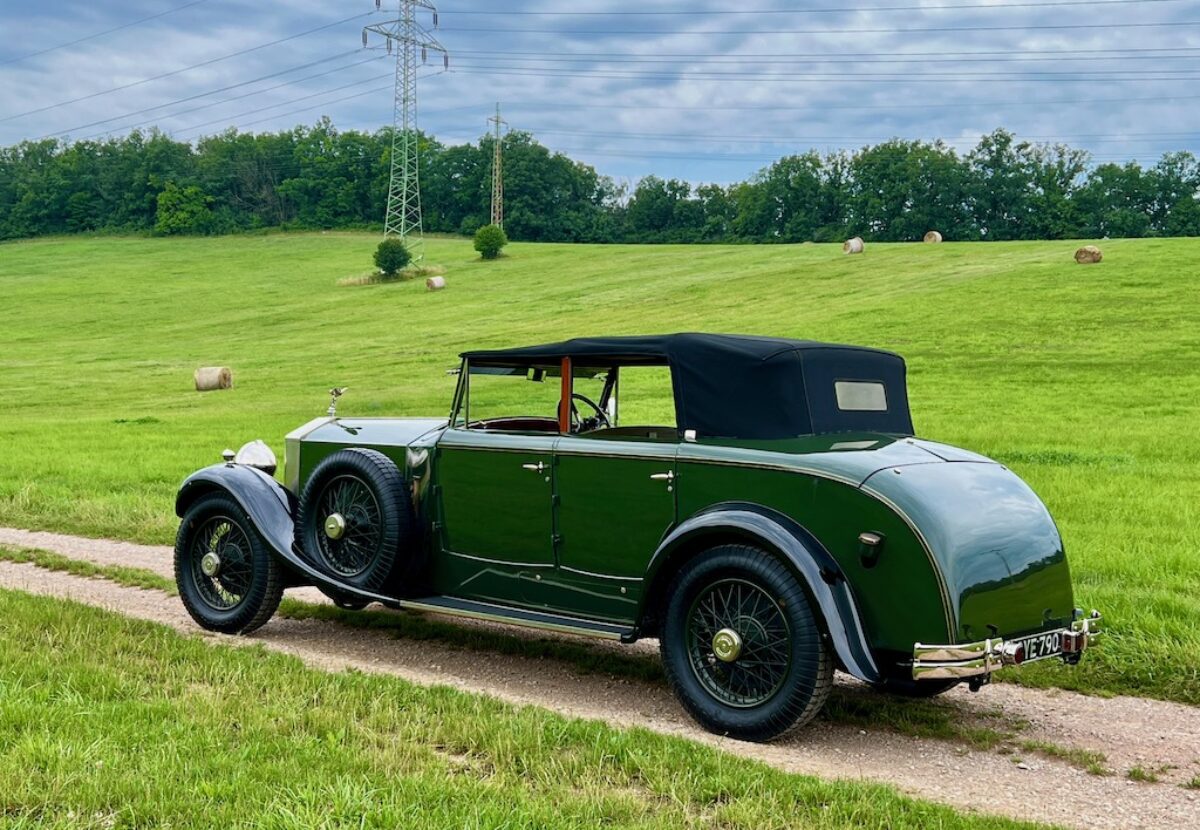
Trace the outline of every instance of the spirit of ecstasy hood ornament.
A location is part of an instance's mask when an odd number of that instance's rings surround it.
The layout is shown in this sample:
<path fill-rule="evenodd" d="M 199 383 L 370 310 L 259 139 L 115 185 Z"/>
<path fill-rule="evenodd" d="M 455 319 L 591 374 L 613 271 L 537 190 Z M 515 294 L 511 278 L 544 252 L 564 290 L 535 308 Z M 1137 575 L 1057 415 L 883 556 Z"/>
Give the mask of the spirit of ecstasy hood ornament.
<path fill-rule="evenodd" d="M 329 417 L 336 417 L 336 410 L 339 399 L 350 387 L 335 387 L 330 390 L 331 400 L 327 413 Z"/>

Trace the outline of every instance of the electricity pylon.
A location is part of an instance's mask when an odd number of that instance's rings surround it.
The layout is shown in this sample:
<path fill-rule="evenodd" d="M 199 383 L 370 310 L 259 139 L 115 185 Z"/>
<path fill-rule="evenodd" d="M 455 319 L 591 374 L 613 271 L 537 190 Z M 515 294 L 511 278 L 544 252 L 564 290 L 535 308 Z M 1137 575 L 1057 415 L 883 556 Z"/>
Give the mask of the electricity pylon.
<path fill-rule="evenodd" d="M 418 8 L 430 11 L 435 29 L 438 22 L 437 8 L 426 0 L 398 0 L 398 18 L 366 27 L 363 31 L 363 45 L 367 47 L 368 33 L 376 33 L 386 38 L 388 53 L 396 43 L 393 138 L 389 187 L 384 229 L 384 236 L 397 236 L 407 245 L 415 263 L 423 257 L 422 223 L 419 188 L 419 153 L 417 123 L 417 99 L 416 78 L 419 54 L 422 65 L 427 61 L 429 51 L 442 52 L 444 65 L 448 68 L 449 56 L 445 48 L 415 20 Z M 376 7 L 380 10 L 382 0 L 376 0 Z"/>
<path fill-rule="evenodd" d="M 491 224 L 503 228 L 503 203 L 504 199 L 503 186 L 502 157 L 502 135 L 501 128 L 508 125 L 501 117 L 500 110 L 500 103 L 496 102 L 496 114 L 487 121 L 494 124 L 494 149 L 492 185 Z"/>

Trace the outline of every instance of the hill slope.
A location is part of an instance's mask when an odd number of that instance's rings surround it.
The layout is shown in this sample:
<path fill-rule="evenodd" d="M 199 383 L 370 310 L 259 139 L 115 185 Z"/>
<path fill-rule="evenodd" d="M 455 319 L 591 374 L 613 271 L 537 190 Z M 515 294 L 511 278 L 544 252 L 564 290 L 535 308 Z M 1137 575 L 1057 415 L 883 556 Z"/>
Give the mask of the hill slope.
<path fill-rule="evenodd" d="M 432 240 L 428 257 L 448 267 L 449 290 L 429 295 L 420 283 L 338 288 L 337 279 L 366 270 L 375 236 L 312 234 L 183 240 L 109 239 L 48 240 L 0 246 L 0 280 L 6 313 L 0 344 L 0 385 L 7 400 L 0 465 L 0 523 L 164 543 L 173 536 L 172 499 L 176 485 L 189 471 L 216 460 L 221 449 L 261 436 L 281 452 L 284 432 L 324 411 L 332 384 L 351 386 L 341 410 L 349 414 L 441 414 L 447 410 L 454 380 L 444 373 L 462 348 L 534 342 L 575 335 L 700 330 L 761 333 L 870 344 L 895 349 L 909 360 L 912 407 L 919 434 L 967 447 L 1006 461 L 1044 497 L 1066 537 L 1080 603 L 1103 609 L 1114 632 L 1096 658 L 1075 673 L 1046 668 L 1022 675 L 1031 681 L 1136 692 L 1200 703 L 1200 450 L 1188 438 L 1200 417 L 1200 301 L 1194 282 L 1200 267 L 1200 239 L 1108 241 L 1100 266 L 1076 266 L 1071 242 L 871 246 L 865 256 L 844 257 L 835 246 L 724 247 L 512 245 L 505 260 L 478 263 L 467 242 Z M 236 389 L 201 396 L 189 390 L 195 366 L 233 365 Z"/>

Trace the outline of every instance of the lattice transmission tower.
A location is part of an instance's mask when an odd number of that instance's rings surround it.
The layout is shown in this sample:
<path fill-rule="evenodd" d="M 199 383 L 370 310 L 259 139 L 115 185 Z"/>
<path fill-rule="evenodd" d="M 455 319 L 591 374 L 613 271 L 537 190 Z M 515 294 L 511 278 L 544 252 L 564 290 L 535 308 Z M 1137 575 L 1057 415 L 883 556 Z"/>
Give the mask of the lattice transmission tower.
<path fill-rule="evenodd" d="M 491 224 L 503 227 L 504 192 L 503 187 L 502 148 L 502 126 L 507 126 L 507 122 L 502 119 L 500 111 L 500 103 L 497 102 L 495 115 L 487 120 L 494 125 L 494 150 L 492 184 Z"/>
<path fill-rule="evenodd" d="M 409 249 L 415 262 L 423 257 L 422 223 L 419 186 L 419 153 L 417 123 L 417 78 L 418 58 L 421 64 L 427 63 L 429 51 L 441 52 L 445 68 L 449 66 L 449 52 L 415 19 L 418 9 L 428 10 L 432 15 L 433 28 L 437 29 L 438 17 L 436 6 L 426 0 L 398 0 L 398 15 L 395 19 L 365 27 L 362 35 L 364 48 L 368 45 L 369 32 L 384 36 L 389 54 L 395 45 L 396 58 L 394 101 L 393 142 L 384 236 L 398 236 Z M 376 9 L 381 9 L 383 0 L 376 0 Z"/>

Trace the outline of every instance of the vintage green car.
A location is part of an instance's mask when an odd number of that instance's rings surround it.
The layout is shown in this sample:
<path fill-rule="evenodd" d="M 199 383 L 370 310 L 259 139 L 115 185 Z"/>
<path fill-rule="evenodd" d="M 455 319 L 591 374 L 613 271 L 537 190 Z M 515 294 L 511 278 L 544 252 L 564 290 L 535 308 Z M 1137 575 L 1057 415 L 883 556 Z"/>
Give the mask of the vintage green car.
<path fill-rule="evenodd" d="M 999 667 L 1052 657 L 1074 664 L 1099 633 L 1099 614 L 1076 609 L 1060 532 L 1039 498 L 1009 469 L 976 453 L 913 437 L 903 358 L 871 348 L 762 337 L 679 334 L 585 339 L 517 349 L 464 353 L 449 419 L 337 417 L 331 412 L 286 436 L 284 484 L 274 478 L 276 458 L 260 441 L 187 478 L 177 496 L 176 576 L 182 601 L 201 627 L 229 633 L 249 633 L 269 620 L 288 586 L 315 585 L 345 608 L 384 605 L 632 642 L 657 637 L 669 681 L 682 703 L 701 724 L 716 732 L 753 740 L 768 740 L 813 718 L 827 697 L 835 667 L 888 692 L 927 697 L 965 681 L 977 690 Z"/>

